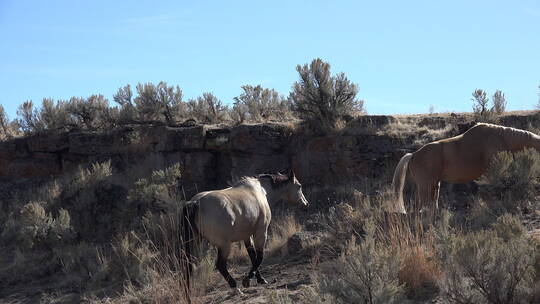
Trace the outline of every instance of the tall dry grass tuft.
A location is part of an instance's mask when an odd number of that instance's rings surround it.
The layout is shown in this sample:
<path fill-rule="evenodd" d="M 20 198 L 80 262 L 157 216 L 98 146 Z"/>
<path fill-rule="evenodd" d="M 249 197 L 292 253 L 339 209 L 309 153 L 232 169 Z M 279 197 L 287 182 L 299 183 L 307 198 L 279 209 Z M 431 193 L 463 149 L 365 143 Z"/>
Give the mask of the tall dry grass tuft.
<path fill-rule="evenodd" d="M 276 220 L 272 223 L 272 227 L 271 234 L 268 241 L 266 245 L 266 250 L 269 256 L 276 256 L 280 255 L 282 257 L 287 254 L 287 248 L 286 244 L 290 237 L 296 233 L 301 231 L 302 227 L 296 218 L 291 213 L 285 216 Z"/>
<path fill-rule="evenodd" d="M 318 273 L 313 277 L 316 283 L 312 293 L 330 296 L 329 302 L 337 301 L 346 302 L 386 303 L 403 301 L 405 296 L 414 299 L 428 299 L 434 297 L 438 291 L 438 282 L 442 273 L 436 250 L 437 236 L 448 229 L 449 220 L 447 215 L 441 217 L 441 224 L 435 227 L 426 224 L 422 216 L 396 214 L 385 210 L 392 202 L 392 195 L 386 191 L 372 197 L 365 197 L 359 202 L 351 202 L 355 207 L 348 204 L 339 204 L 330 208 L 326 219 L 331 238 L 330 243 L 339 248 L 337 260 L 322 264 Z"/>
<path fill-rule="evenodd" d="M 402 266 L 398 273 L 398 277 L 400 282 L 405 285 L 407 296 L 411 298 L 424 298 L 435 294 L 438 290 L 438 286 L 437 284 L 441 276 L 441 272 L 440 267 L 436 261 L 432 249 L 429 249 L 423 246 L 411 246 L 410 248 L 401 248 L 401 254 L 404 258 Z"/>
<path fill-rule="evenodd" d="M 145 276 L 146 284 L 139 284 L 131 279 L 125 288 L 122 296 L 117 299 L 118 303 L 128 302 L 159 303 L 200 303 L 199 297 L 207 292 L 209 287 L 216 285 L 218 277 L 213 264 L 215 258 L 210 252 L 202 253 L 202 239 L 197 239 L 195 243 L 195 254 L 198 258 L 194 268 L 194 272 L 191 276 L 189 287 L 186 278 L 186 255 L 180 237 L 181 226 L 179 222 L 182 210 L 180 206 L 166 214 L 155 215 L 148 213 L 144 219 L 145 239 L 138 239 L 139 245 L 146 249 L 142 252 L 138 250 L 128 250 L 128 256 L 122 260 L 129 260 L 133 256 L 138 257 L 141 262 L 146 261 Z"/>
<path fill-rule="evenodd" d="M 292 214 L 288 214 L 282 217 L 277 217 L 273 219 L 270 227 L 269 236 L 264 250 L 267 257 L 285 257 L 288 253 L 287 242 L 291 236 L 298 232 L 302 231 L 302 226 Z M 230 255 L 229 256 L 229 261 L 233 263 L 250 263 L 245 247 L 241 241 L 232 246 Z"/>
<path fill-rule="evenodd" d="M 393 248 L 399 256 L 403 259 L 397 275 L 400 283 L 403 284 L 405 292 L 408 298 L 417 299 L 427 299 L 435 295 L 438 291 L 438 284 L 441 274 L 440 264 L 437 258 L 435 237 L 441 227 L 426 226 L 422 217 L 413 214 L 409 214 L 405 216 L 397 214 L 385 214 L 384 221 L 379 221 L 378 230 L 379 239 L 390 248 Z"/>
<path fill-rule="evenodd" d="M 182 234 L 180 230 L 182 226 L 180 222 L 182 211 L 182 207 L 177 205 L 170 209 L 168 213 L 156 215 L 149 213 L 144 217 L 144 225 L 148 242 L 152 252 L 154 252 L 153 262 L 150 268 L 152 273 L 154 273 L 154 278 L 148 285 L 153 287 L 152 292 L 148 295 L 153 299 L 158 298 L 177 303 L 191 303 L 196 302 L 197 296 L 203 294 L 206 289 L 214 278 L 213 271 L 213 267 L 210 266 L 211 262 L 208 258 L 202 254 L 202 239 L 198 238 L 194 241 L 194 256 L 199 257 L 197 262 L 194 266 L 195 270 L 190 279 L 189 286 L 186 275 L 187 259 L 186 253 L 182 245 L 185 240 L 180 239 Z"/>

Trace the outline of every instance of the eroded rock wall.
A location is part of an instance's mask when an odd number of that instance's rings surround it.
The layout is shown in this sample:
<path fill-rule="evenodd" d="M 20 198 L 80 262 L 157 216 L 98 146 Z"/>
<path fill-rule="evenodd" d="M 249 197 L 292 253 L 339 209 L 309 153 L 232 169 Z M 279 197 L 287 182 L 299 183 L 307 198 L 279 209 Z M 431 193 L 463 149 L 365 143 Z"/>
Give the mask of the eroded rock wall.
<path fill-rule="evenodd" d="M 337 184 L 344 181 L 351 182 L 365 178 L 387 178 L 400 157 L 406 152 L 416 149 L 421 142 L 414 128 L 428 127 L 444 129 L 457 118 L 448 114 L 444 117 L 420 117 L 412 121 L 410 133 L 394 133 L 391 126 L 399 122 L 393 116 L 365 116 L 349 123 L 349 129 L 330 136 L 318 136 L 307 134 L 283 124 L 265 124 L 243 125 L 234 127 L 216 126 L 167 127 L 163 126 L 122 128 L 105 133 L 79 133 L 40 135 L 15 139 L 0 143 L 0 183 L 17 180 L 47 178 L 67 172 L 81 165 L 110 160 L 115 170 L 125 170 L 139 166 L 162 168 L 173 163 L 180 162 L 183 169 L 182 183 L 188 195 L 200 190 L 223 187 L 240 176 L 269 172 L 284 171 L 292 167 L 303 183 L 309 185 L 320 185 Z M 505 116 L 502 120 L 506 125 L 521 127 L 540 121 L 536 115 Z M 460 132 L 469 125 L 456 123 L 455 131 L 450 130 L 448 134 Z M 445 132 L 435 136 L 447 136 Z"/>

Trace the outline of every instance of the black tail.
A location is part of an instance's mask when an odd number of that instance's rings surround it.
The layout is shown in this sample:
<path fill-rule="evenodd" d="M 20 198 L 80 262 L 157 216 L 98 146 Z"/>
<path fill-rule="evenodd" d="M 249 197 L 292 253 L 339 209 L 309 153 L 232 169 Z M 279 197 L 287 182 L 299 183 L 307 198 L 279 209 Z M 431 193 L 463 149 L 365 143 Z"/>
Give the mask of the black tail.
<path fill-rule="evenodd" d="M 186 286 L 189 293 L 190 285 L 190 279 L 193 268 L 194 259 L 193 250 L 195 240 L 195 236 L 196 230 L 195 223 L 196 217 L 198 214 L 199 205 L 197 201 L 188 201 L 184 207 L 182 213 L 182 241 L 185 258 L 184 261 L 184 267 L 186 282 Z"/>

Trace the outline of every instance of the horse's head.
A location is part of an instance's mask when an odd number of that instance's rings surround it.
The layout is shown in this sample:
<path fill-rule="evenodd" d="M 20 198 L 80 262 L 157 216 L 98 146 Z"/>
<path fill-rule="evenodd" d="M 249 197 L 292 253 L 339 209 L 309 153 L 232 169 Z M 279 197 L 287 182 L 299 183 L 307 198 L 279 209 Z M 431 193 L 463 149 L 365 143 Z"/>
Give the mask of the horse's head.
<path fill-rule="evenodd" d="M 302 191 L 302 186 L 296 177 L 293 171 L 291 170 L 286 176 L 287 180 L 283 186 L 282 198 L 290 204 L 296 204 L 301 205 L 307 208 L 309 204 Z"/>

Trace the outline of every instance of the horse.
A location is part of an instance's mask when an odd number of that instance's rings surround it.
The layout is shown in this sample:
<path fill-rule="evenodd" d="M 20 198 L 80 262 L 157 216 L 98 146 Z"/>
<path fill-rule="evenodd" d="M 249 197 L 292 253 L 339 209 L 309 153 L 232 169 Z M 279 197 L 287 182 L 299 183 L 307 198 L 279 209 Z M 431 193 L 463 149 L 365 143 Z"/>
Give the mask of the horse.
<path fill-rule="evenodd" d="M 395 170 L 392 185 L 395 202 L 395 211 L 399 213 L 407 213 L 403 199 L 403 190 L 407 174 L 416 186 L 415 212 L 420 212 L 423 208 L 438 210 L 438 201 L 440 185 L 440 181 L 455 183 L 467 183 L 479 177 L 485 173 L 494 154 L 504 151 L 514 152 L 529 148 L 534 148 L 540 152 L 540 136 L 525 130 L 484 123 L 479 123 L 460 135 L 428 143 L 412 153 L 405 154 L 400 160 Z"/>
<path fill-rule="evenodd" d="M 188 260 L 188 265 L 186 274 L 188 287 L 194 258 L 193 256 L 192 241 L 196 236 L 200 236 L 219 249 L 215 266 L 232 289 L 237 288 L 236 280 L 227 271 L 227 261 L 230 251 L 232 242 L 243 241 L 252 264 L 251 269 L 241 283 L 245 288 L 249 287 L 251 278 L 256 277 L 258 284 L 268 284 L 260 273 L 259 268 L 263 260 L 268 228 L 271 220 L 271 211 L 270 207 L 280 201 L 285 201 L 292 204 L 308 206 L 308 202 L 303 194 L 301 185 L 291 169 L 288 175 L 276 174 L 263 174 L 253 177 L 243 177 L 231 187 L 219 190 L 201 192 L 195 195 L 185 206 L 182 213 L 184 250 Z"/>

